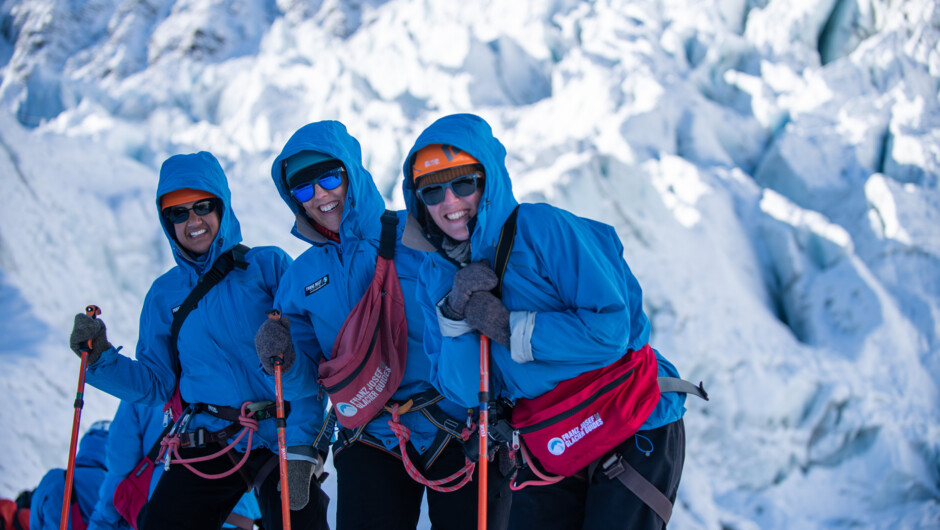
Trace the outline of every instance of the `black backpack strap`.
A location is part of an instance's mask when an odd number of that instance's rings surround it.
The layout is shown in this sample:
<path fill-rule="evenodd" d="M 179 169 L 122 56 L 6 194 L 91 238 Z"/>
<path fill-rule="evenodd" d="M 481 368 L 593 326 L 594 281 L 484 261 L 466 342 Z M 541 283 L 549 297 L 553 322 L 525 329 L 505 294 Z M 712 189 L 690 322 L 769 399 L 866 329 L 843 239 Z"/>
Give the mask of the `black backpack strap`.
<path fill-rule="evenodd" d="M 236 267 L 244 271 L 248 266 L 245 256 L 250 247 L 240 244 L 219 257 L 208 272 L 200 278 L 197 284 L 187 297 L 174 313 L 169 344 L 172 356 L 174 371 L 178 380 L 181 374 L 177 341 L 182 324 L 189 313 L 197 307 L 198 302 L 211 288 L 217 284 L 232 270 Z"/>
<path fill-rule="evenodd" d="M 384 259 L 394 259 L 398 220 L 397 213 L 392 210 L 386 210 L 381 217 L 382 228 L 380 238 L 380 243 L 378 255 Z"/>
<path fill-rule="evenodd" d="M 209 271 L 200 278 L 196 285 L 183 302 L 174 312 L 171 325 L 169 346 L 173 370 L 176 377 L 174 396 L 168 401 L 167 406 L 174 401 L 175 397 L 179 392 L 179 380 L 181 376 L 181 368 L 179 360 L 178 337 L 182 325 L 189 313 L 197 307 L 198 302 L 211 288 L 217 284 L 234 268 L 245 270 L 248 266 L 245 256 L 250 248 L 242 244 L 238 244 L 218 258 Z M 180 394 L 179 399 L 182 408 L 186 409 L 186 404 Z"/>
<path fill-rule="evenodd" d="M 502 279 L 508 263 L 508 258 L 512 248 L 516 229 L 516 223 L 519 206 L 517 205 L 510 214 L 502 227 L 499 240 L 497 246 L 494 266 L 494 270 L 499 280 L 498 286 L 494 289 L 494 294 L 501 299 L 501 291 Z"/>

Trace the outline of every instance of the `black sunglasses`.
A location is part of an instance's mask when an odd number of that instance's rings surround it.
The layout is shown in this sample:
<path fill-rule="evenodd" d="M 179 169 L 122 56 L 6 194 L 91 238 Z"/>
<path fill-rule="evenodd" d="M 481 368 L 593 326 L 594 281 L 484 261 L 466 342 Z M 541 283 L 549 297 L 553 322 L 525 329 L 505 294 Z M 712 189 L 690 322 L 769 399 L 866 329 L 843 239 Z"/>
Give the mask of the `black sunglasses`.
<path fill-rule="evenodd" d="M 471 195 L 478 189 L 479 185 L 482 180 L 482 176 L 478 173 L 472 173 L 441 184 L 437 184 L 421 187 L 416 190 L 418 197 L 425 205 L 430 206 L 436 205 L 442 202 L 445 197 L 446 190 L 449 189 L 458 197 L 466 197 Z"/>
<path fill-rule="evenodd" d="M 201 200 L 194 203 L 191 208 L 180 206 L 174 206 L 166 208 L 162 211 L 162 216 L 169 222 L 175 224 L 180 224 L 186 222 L 189 217 L 190 210 L 199 216 L 204 216 L 216 210 L 219 205 L 220 200 L 211 198 Z"/>

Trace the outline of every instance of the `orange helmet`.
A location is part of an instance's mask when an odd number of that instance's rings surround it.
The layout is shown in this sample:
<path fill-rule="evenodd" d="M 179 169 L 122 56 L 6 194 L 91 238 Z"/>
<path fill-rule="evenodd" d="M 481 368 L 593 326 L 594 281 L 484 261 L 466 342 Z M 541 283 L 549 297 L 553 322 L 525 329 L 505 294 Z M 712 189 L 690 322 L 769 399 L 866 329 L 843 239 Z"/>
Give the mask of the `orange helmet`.
<path fill-rule="evenodd" d="M 467 165 L 480 165 L 479 161 L 469 154 L 453 146 L 441 144 L 429 144 L 418 151 L 415 155 L 413 165 L 413 178 L 415 182 L 420 178 L 429 174 L 442 170 Z"/>
<path fill-rule="evenodd" d="M 216 198 L 213 194 L 202 190 L 198 190 L 187 188 L 184 188 L 164 194 L 161 198 L 161 210 L 169 207 L 187 203 L 188 202 L 209 198 Z"/>

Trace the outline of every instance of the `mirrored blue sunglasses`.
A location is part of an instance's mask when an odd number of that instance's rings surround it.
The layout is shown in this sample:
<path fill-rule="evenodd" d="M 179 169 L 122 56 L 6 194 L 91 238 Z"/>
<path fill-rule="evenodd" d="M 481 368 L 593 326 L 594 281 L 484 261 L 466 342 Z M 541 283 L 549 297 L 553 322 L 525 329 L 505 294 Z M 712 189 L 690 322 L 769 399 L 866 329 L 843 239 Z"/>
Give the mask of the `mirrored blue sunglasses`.
<path fill-rule="evenodd" d="M 320 174 L 315 180 L 304 183 L 289 190 L 293 196 L 298 202 L 303 203 L 311 200 L 315 192 L 314 185 L 318 185 L 323 189 L 328 191 L 335 189 L 341 185 L 343 181 L 343 168 L 338 167 Z"/>

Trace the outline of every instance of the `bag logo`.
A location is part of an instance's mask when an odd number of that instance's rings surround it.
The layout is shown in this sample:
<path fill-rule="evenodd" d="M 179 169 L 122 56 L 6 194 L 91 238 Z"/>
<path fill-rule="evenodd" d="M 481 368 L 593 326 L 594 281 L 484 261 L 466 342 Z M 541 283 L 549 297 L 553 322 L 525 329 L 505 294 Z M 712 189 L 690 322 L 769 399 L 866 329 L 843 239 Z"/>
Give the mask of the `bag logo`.
<path fill-rule="evenodd" d="M 336 405 L 336 410 L 342 415 L 348 417 L 354 416 L 358 411 L 357 407 L 345 402 L 341 402 Z"/>
<path fill-rule="evenodd" d="M 324 287 L 329 284 L 329 276 L 328 274 L 323 277 L 317 280 L 309 285 L 305 287 L 305 297 L 313 294 Z"/>
<path fill-rule="evenodd" d="M 561 438 L 556 437 L 549 440 L 547 448 L 550 453 L 556 456 L 560 456 L 564 452 L 566 448 L 565 443 Z"/>
<path fill-rule="evenodd" d="M 568 448 L 572 446 L 594 430 L 604 425 L 604 421 L 598 412 L 586 419 L 578 426 L 565 433 L 560 437 L 551 438 L 548 443 L 547 448 L 550 453 L 556 456 L 560 455 Z"/>

